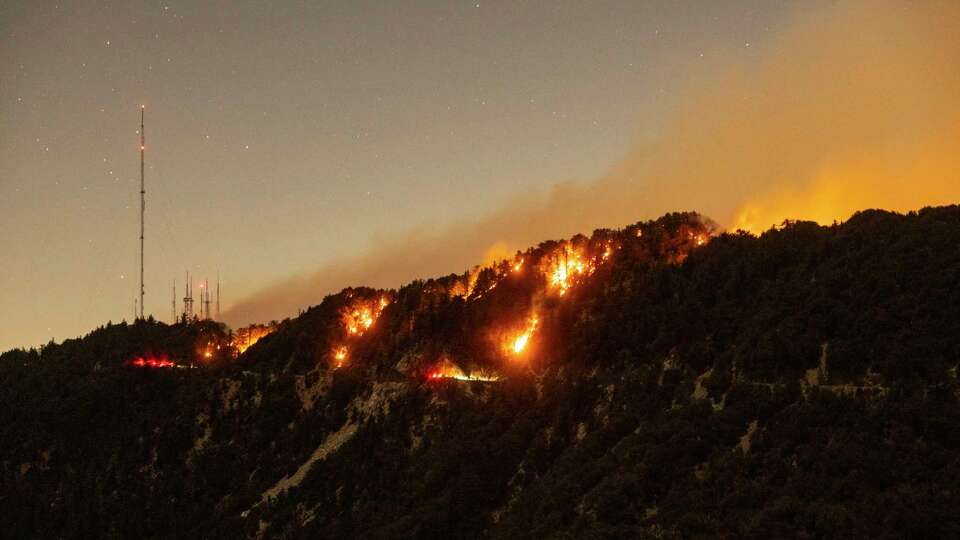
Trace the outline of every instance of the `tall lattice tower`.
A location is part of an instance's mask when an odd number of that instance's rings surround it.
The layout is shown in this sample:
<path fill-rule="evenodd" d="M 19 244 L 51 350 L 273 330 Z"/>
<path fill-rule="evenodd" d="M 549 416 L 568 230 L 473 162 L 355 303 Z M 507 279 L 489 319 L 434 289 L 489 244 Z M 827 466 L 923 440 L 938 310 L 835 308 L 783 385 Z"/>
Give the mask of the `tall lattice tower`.
<path fill-rule="evenodd" d="M 204 285 L 204 300 L 203 300 L 205 312 L 205 319 L 212 319 L 211 310 L 211 292 L 209 289 L 209 284 L 208 280 L 205 280 Z"/>
<path fill-rule="evenodd" d="M 192 283 L 190 278 L 189 271 L 186 272 L 185 292 L 185 296 L 183 299 L 183 313 L 186 320 L 188 321 L 192 320 L 193 312 Z"/>
<path fill-rule="evenodd" d="M 139 309 L 139 318 L 144 319 L 144 295 L 145 291 L 144 284 L 144 224 L 145 202 L 145 186 L 144 169 L 145 147 L 144 116 L 145 106 L 141 105 L 140 144 L 140 172 L 141 188 L 140 193 L 141 197 L 140 216 L 140 286 Z"/>

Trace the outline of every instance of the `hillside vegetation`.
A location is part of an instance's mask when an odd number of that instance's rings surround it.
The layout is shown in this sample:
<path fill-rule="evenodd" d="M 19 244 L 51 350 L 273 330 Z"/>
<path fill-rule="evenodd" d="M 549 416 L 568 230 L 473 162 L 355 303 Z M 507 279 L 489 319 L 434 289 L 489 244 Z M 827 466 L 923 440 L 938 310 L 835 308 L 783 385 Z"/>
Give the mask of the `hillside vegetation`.
<path fill-rule="evenodd" d="M 867 210 L 833 227 L 793 221 L 756 237 L 745 233 L 716 234 L 707 220 L 688 213 L 540 245 L 489 267 L 385 290 L 350 288 L 329 297 L 239 353 L 224 326 L 211 322 L 109 324 L 80 339 L 0 355 L 0 532 L 11 537 L 118 538 L 467 538 L 960 537 L 960 382 L 960 207 L 927 208 L 907 215 Z M 161 356 L 179 367 L 145 367 L 134 359 Z"/>

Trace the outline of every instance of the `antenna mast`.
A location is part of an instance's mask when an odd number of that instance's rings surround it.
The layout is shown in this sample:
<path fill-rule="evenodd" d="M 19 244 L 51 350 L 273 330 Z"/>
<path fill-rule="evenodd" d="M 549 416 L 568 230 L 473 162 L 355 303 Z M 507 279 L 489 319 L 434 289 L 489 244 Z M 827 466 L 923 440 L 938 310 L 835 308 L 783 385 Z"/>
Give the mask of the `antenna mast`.
<path fill-rule="evenodd" d="M 183 300 L 184 306 L 184 315 L 185 319 L 189 322 L 192 318 L 192 306 L 193 302 L 192 293 L 192 282 L 190 278 L 189 271 L 186 272 L 185 296 Z"/>
<path fill-rule="evenodd" d="M 219 270 L 217 276 L 216 299 L 216 319 L 219 320 L 220 318 L 220 281 Z"/>
<path fill-rule="evenodd" d="M 209 283 L 208 279 L 205 279 L 204 286 L 204 292 L 205 296 L 204 300 L 206 316 L 204 317 L 207 319 L 211 319 L 211 294 L 209 288 Z"/>
<path fill-rule="evenodd" d="M 174 278 L 173 282 L 172 293 L 172 320 L 171 324 L 176 324 L 177 320 L 176 305 L 176 281 Z"/>
<path fill-rule="evenodd" d="M 143 320 L 144 278 L 144 222 L 145 200 L 144 161 L 145 142 L 144 127 L 144 112 L 145 106 L 141 104 L 140 146 L 140 172 L 141 188 L 140 193 L 141 197 L 140 218 L 140 283 L 139 318 Z"/>

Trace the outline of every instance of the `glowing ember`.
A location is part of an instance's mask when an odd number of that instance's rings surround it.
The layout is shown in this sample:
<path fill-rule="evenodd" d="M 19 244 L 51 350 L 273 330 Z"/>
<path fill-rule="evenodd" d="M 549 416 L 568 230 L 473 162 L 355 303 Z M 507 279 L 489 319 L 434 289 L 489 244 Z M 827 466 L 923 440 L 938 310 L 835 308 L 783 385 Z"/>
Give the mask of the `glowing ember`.
<path fill-rule="evenodd" d="M 708 237 L 704 233 L 695 234 L 694 232 L 690 232 L 688 235 L 690 239 L 694 242 L 697 247 L 702 246 L 707 243 Z"/>
<path fill-rule="evenodd" d="M 513 272 L 518 272 L 522 269 L 524 261 L 522 258 L 514 264 L 512 268 Z"/>

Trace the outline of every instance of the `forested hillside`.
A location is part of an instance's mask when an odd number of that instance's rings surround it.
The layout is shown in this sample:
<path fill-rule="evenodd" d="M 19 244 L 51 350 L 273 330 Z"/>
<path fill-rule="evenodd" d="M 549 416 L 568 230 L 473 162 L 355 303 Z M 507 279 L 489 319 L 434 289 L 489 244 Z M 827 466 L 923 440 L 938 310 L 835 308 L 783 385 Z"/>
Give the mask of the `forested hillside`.
<path fill-rule="evenodd" d="M 0 355 L 0 531 L 6 537 L 123 538 L 459 538 L 960 537 L 960 383 L 960 206 L 900 214 L 870 210 L 833 227 L 793 221 L 756 237 L 745 233 L 718 234 L 707 220 L 689 213 L 538 245 L 492 266 L 406 285 L 397 290 L 346 289 L 242 348 L 224 326 L 208 321 L 112 323 L 78 339 Z"/>

